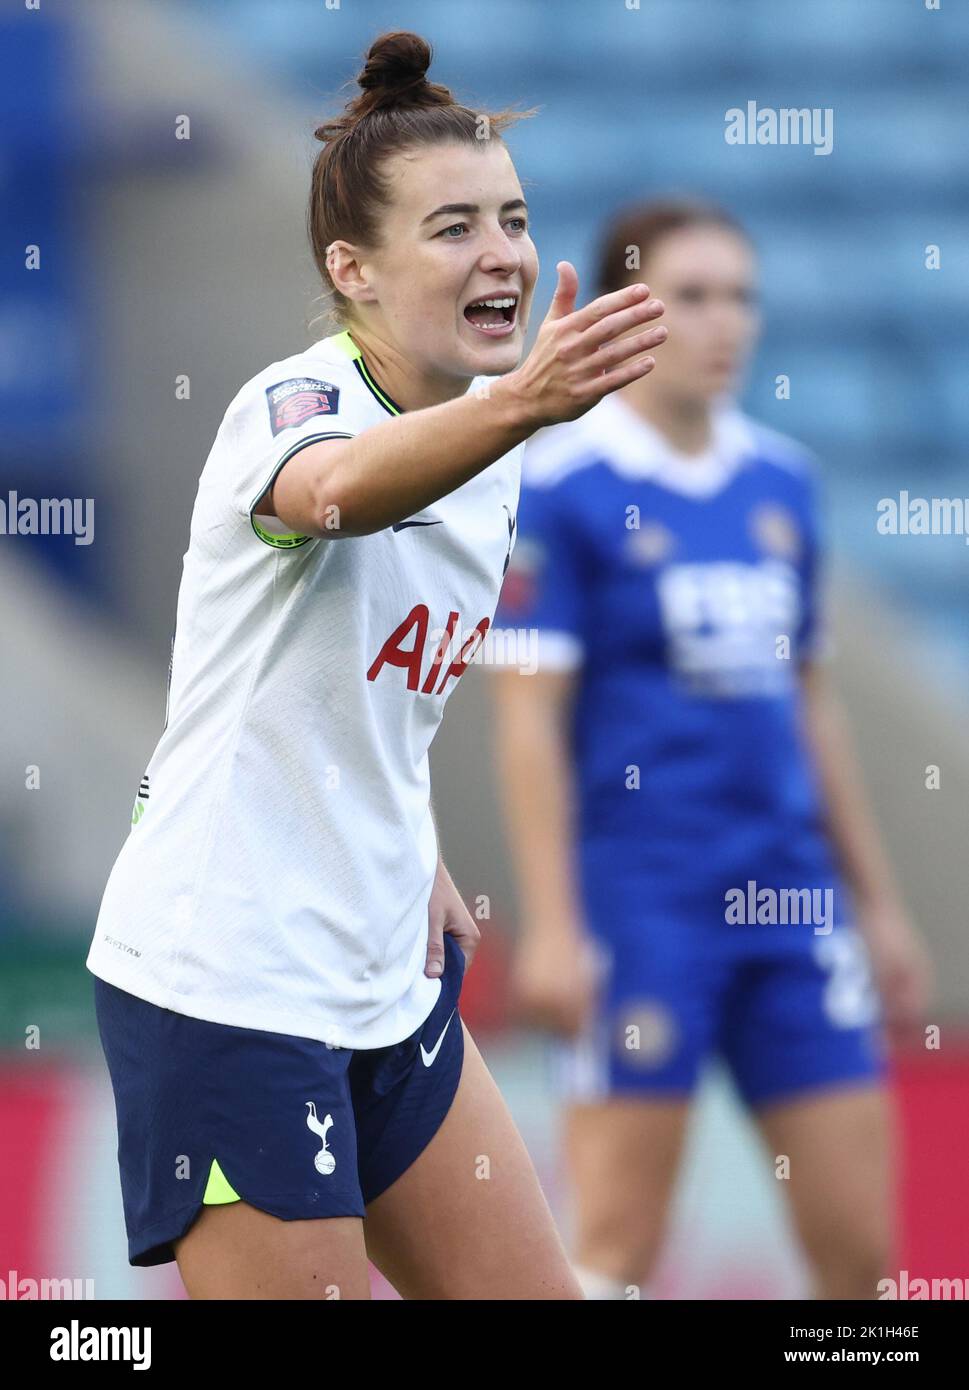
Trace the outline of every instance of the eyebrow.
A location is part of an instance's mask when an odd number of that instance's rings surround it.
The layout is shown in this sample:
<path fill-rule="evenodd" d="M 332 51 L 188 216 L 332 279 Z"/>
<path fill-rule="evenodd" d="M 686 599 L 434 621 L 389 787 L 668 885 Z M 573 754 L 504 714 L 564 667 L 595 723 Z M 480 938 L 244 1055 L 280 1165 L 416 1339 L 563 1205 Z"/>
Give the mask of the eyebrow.
<path fill-rule="evenodd" d="M 422 226 L 439 216 L 455 214 L 474 215 L 481 212 L 479 205 L 467 203 L 449 203 L 441 206 L 425 216 L 421 222 Z M 503 214 L 517 208 L 527 210 L 527 204 L 524 199 L 517 198 L 502 203 L 498 213 Z"/>

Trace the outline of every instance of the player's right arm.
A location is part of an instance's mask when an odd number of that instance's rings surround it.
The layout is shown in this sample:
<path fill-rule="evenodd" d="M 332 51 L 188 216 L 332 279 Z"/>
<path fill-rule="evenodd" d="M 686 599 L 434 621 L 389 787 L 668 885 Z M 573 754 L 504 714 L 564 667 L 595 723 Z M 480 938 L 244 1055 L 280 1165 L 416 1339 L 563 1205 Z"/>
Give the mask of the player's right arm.
<path fill-rule="evenodd" d="M 330 439 L 305 446 L 284 465 L 258 512 L 275 515 L 295 532 L 310 536 L 354 536 L 374 533 L 433 504 L 483 470 L 545 425 L 578 418 L 607 394 L 648 373 L 655 359 L 642 355 L 665 340 L 664 326 L 632 331 L 662 315 L 664 305 L 650 298 L 647 286 L 639 284 L 602 296 L 576 311 L 577 274 L 569 262 L 559 262 L 557 289 L 531 352 L 518 369 L 492 381 L 487 395 L 468 394 L 437 406 L 407 413 L 368 428 L 349 440 Z"/>

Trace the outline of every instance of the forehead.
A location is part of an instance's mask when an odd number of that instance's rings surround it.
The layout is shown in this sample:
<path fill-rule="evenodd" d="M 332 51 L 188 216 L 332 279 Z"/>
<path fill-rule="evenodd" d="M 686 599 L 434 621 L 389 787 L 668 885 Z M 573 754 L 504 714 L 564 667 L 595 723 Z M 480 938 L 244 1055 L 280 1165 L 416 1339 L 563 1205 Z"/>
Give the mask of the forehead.
<path fill-rule="evenodd" d="M 662 237 L 648 255 L 650 274 L 658 279 L 741 277 L 750 278 L 755 272 L 754 254 L 746 239 L 730 228 L 709 224 L 683 228 Z"/>
<path fill-rule="evenodd" d="M 497 138 L 474 144 L 445 143 L 396 153 L 387 159 L 383 172 L 392 199 L 391 214 L 417 222 L 443 203 L 476 203 L 484 209 L 492 209 L 513 198 L 522 196 L 521 187 L 507 147 Z"/>

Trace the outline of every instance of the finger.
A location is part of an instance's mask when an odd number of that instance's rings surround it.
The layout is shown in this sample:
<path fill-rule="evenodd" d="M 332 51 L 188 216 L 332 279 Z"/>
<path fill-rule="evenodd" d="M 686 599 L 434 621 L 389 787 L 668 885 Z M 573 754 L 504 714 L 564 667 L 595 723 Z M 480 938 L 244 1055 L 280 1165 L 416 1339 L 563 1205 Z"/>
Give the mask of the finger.
<path fill-rule="evenodd" d="M 639 303 L 644 303 L 650 299 L 649 287 L 641 283 L 636 283 L 592 300 L 589 304 L 576 311 L 574 318 L 574 327 L 582 333 L 615 312 L 629 308 Z"/>
<path fill-rule="evenodd" d="M 593 402 L 614 391 L 649 373 L 655 367 L 655 358 L 647 356 L 593 378 L 589 385 L 589 399 Z"/>
<path fill-rule="evenodd" d="M 598 350 L 589 360 L 589 366 L 596 373 L 618 366 L 636 356 L 662 344 L 668 336 L 668 330 L 664 324 L 638 334 L 629 336 Z"/>
<path fill-rule="evenodd" d="M 619 337 L 631 329 L 660 317 L 665 311 L 665 306 L 661 300 L 649 299 L 644 303 L 635 305 L 615 312 L 596 323 L 583 334 L 583 343 L 590 343 L 598 346 Z"/>
<path fill-rule="evenodd" d="M 556 266 L 558 278 L 556 287 L 545 321 L 560 319 L 572 313 L 575 307 L 575 301 L 578 289 L 578 276 L 573 265 L 566 261 L 560 261 Z"/>
<path fill-rule="evenodd" d="M 443 974 L 445 959 L 443 939 L 443 930 L 440 922 L 429 923 L 428 944 L 425 965 L 425 975 L 432 977 L 439 977 Z"/>

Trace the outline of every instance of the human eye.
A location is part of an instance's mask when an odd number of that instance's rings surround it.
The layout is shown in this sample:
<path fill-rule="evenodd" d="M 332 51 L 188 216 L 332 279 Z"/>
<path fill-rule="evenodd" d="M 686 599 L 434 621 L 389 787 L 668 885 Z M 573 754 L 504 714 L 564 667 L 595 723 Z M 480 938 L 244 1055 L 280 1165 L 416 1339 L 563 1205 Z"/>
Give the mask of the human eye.
<path fill-rule="evenodd" d="M 449 233 L 459 229 L 467 230 L 467 224 L 463 223 L 455 223 L 443 229 L 437 235 L 444 239 L 460 239 L 462 238 L 449 236 Z"/>
<path fill-rule="evenodd" d="M 518 224 L 517 230 L 521 233 L 527 232 L 528 224 L 527 219 L 523 216 L 516 216 L 516 217 L 509 219 L 509 224 Z"/>

